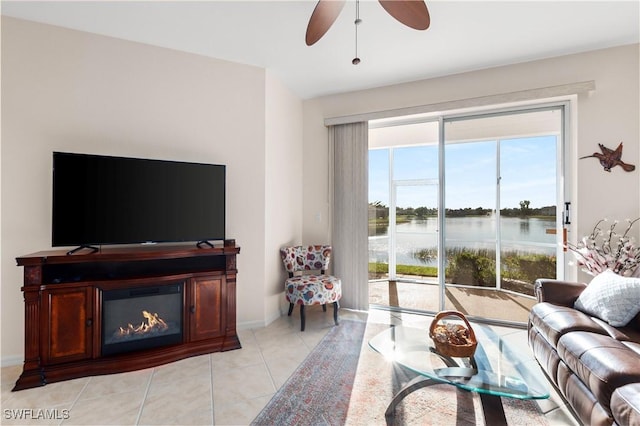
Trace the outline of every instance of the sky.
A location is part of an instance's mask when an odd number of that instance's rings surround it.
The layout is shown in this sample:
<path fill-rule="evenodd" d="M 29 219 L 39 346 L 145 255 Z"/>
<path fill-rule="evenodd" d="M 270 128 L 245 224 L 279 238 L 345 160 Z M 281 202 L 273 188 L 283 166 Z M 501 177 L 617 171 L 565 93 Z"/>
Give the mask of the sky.
<path fill-rule="evenodd" d="M 557 139 L 556 135 L 500 140 L 500 208 L 520 208 L 520 201 L 529 200 L 531 209 L 556 205 L 556 147 Z M 497 158 L 497 140 L 448 144 L 445 148 L 445 207 L 453 209 L 482 207 L 488 209 L 496 209 Z M 397 207 L 437 207 L 438 145 L 394 147 L 394 178 L 397 183 Z M 371 149 L 369 153 L 369 202 L 379 201 L 385 205 L 389 206 L 389 149 Z M 422 179 L 422 186 L 403 185 L 403 180 Z"/>

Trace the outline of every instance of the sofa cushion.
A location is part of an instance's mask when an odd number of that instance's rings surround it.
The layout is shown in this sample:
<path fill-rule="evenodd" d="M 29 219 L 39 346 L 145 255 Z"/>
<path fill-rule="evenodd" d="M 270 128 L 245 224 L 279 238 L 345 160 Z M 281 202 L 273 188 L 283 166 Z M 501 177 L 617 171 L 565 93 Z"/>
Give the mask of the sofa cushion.
<path fill-rule="evenodd" d="M 563 335 L 559 340 L 557 350 L 560 357 L 567 365 L 591 391 L 605 409 L 609 409 L 610 398 L 615 389 L 626 384 L 640 382 L 640 371 L 638 354 L 633 350 L 624 344 L 607 336 L 594 333 L 579 331 Z"/>
<path fill-rule="evenodd" d="M 612 422 L 612 417 L 608 410 L 603 407 L 595 397 L 587 386 L 561 361 L 558 367 L 557 383 L 564 397 L 571 406 L 573 410 L 580 420 L 582 424 L 590 426 L 611 426 Z"/>
<path fill-rule="evenodd" d="M 601 328 L 591 317 L 573 308 L 555 305 L 547 302 L 541 302 L 532 307 L 529 318 L 531 325 L 535 327 L 542 336 L 552 345 L 556 348 L 559 338 L 566 333 L 573 331 L 590 331 L 595 333 L 606 334 L 606 331 Z"/>
<path fill-rule="evenodd" d="M 620 425 L 640 425 L 640 383 L 633 384 L 627 385 L 617 389 L 613 394 L 611 400 L 611 410 L 616 423 Z"/>
<path fill-rule="evenodd" d="M 640 313 L 634 317 L 628 324 L 627 327 L 629 327 L 640 332 Z"/>
<path fill-rule="evenodd" d="M 528 344 L 539 364 L 547 374 L 549 377 L 556 378 L 558 366 L 560 359 L 555 349 L 538 331 L 538 329 L 534 327 L 530 327 L 528 331 Z"/>
<path fill-rule="evenodd" d="M 640 312 L 640 278 L 626 277 L 621 276 L 610 270 L 606 270 L 594 278 L 580 295 L 574 304 L 575 308 L 581 311 L 597 317 L 605 321 L 614 327 L 625 326 Z"/>
<path fill-rule="evenodd" d="M 636 342 L 640 343 L 640 331 L 630 326 L 622 327 L 614 327 L 603 321 L 595 317 L 592 317 L 592 320 L 600 326 L 608 335 L 617 340 L 622 341 L 627 341 Z"/>
<path fill-rule="evenodd" d="M 639 358 L 638 363 L 639 364 L 638 368 L 640 368 L 640 343 L 634 342 L 624 341 L 621 343 L 633 351 L 637 354 Z"/>

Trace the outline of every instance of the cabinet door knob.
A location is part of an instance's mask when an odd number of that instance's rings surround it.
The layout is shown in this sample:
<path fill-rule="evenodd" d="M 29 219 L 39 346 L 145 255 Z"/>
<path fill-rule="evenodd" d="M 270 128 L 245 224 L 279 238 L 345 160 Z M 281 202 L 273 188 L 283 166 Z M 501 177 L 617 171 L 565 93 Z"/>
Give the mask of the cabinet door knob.
<path fill-rule="evenodd" d="M 93 322 L 94 321 L 90 318 L 86 320 L 86 325 L 87 327 L 91 327 Z"/>
<path fill-rule="evenodd" d="M 196 310 L 195 306 L 193 304 L 190 308 L 190 312 L 193 314 L 195 314 Z"/>

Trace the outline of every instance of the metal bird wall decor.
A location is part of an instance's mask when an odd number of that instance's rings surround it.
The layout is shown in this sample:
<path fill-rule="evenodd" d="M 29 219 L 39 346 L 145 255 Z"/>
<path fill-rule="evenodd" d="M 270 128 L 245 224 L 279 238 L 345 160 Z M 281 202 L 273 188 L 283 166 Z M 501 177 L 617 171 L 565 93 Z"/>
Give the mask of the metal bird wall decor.
<path fill-rule="evenodd" d="M 630 172 L 635 170 L 635 165 L 633 165 L 626 163 L 621 160 L 623 145 L 622 141 L 614 151 L 606 147 L 602 144 L 598 144 L 600 148 L 601 153 L 596 152 L 588 156 L 580 157 L 580 159 L 589 158 L 593 157 L 598 158 L 600 163 L 603 167 L 606 172 L 611 172 L 611 168 L 617 166 L 621 166 L 625 171 Z"/>

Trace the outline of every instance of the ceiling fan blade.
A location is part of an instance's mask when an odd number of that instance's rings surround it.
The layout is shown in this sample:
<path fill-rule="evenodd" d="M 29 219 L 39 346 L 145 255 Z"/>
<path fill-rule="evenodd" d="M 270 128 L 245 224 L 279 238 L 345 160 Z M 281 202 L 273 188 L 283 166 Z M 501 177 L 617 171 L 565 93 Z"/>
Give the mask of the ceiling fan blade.
<path fill-rule="evenodd" d="M 307 28 L 305 40 L 307 45 L 310 46 L 317 42 L 330 28 L 337 18 L 345 4 L 346 0 L 319 0 L 310 18 Z"/>
<path fill-rule="evenodd" d="M 426 30 L 430 25 L 430 16 L 426 5 L 423 0 L 379 0 L 379 2 L 388 13 L 397 20 L 405 25 L 418 30 Z"/>

